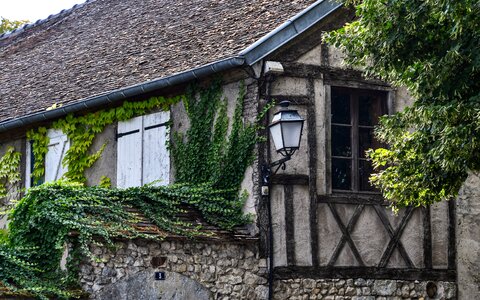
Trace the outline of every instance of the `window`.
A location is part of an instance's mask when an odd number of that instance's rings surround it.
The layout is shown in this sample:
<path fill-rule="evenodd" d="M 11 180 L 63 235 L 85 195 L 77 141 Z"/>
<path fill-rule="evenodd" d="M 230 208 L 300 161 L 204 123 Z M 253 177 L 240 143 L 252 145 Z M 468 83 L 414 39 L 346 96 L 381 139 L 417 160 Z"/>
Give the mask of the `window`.
<path fill-rule="evenodd" d="M 371 164 L 366 157 L 365 151 L 371 148 L 377 148 L 382 145 L 374 138 L 373 129 L 378 122 L 379 117 L 387 113 L 387 92 L 335 87 L 331 87 L 331 178 L 332 190 L 351 191 L 375 191 L 375 188 L 370 185 L 369 181 L 369 177 L 372 172 L 372 168 Z"/>
<path fill-rule="evenodd" d="M 166 144 L 168 141 L 168 135 L 167 124 L 169 120 L 169 112 L 160 112 L 137 117 L 118 123 L 117 144 L 117 187 L 123 188 L 142 185 L 154 182 L 159 185 L 168 185 L 170 172 L 170 159 L 168 150 Z"/>
<path fill-rule="evenodd" d="M 62 164 L 62 162 L 66 152 L 69 148 L 70 144 L 66 135 L 61 130 L 55 129 L 50 129 L 46 132 L 49 139 L 48 149 L 45 158 L 45 173 L 43 178 L 38 183 L 54 181 L 60 179 L 67 170 Z M 31 177 L 31 172 L 32 172 L 35 159 L 33 155 L 31 142 L 27 140 L 27 151 L 26 177 L 27 179 L 25 183 L 26 189 L 34 185 L 34 181 Z"/>

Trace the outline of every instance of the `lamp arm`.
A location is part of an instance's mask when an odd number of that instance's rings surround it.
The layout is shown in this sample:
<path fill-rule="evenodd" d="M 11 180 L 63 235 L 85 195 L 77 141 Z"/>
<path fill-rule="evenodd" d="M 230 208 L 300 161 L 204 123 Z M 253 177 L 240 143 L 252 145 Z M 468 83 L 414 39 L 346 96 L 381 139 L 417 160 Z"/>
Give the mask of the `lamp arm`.
<path fill-rule="evenodd" d="M 268 185 L 270 181 L 270 177 L 272 174 L 275 175 L 281 167 L 284 171 L 286 166 L 285 163 L 291 159 L 291 155 L 286 155 L 286 156 L 279 160 L 273 162 L 268 165 L 263 165 L 262 168 L 262 177 L 263 183 L 264 185 Z M 274 171 L 272 173 L 272 168 L 273 168 L 276 167 Z"/>

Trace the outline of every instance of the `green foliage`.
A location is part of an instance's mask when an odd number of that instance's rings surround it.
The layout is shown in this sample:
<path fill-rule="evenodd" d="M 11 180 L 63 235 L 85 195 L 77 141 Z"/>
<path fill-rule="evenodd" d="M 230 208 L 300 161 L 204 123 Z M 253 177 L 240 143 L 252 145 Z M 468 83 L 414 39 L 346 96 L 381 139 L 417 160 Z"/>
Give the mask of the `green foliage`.
<path fill-rule="evenodd" d="M 85 170 L 91 167 L 101 156 L 106 144 L 104 144 L 92 154 L 90 154 L 91 147 L 96 136 L 104 130 L 107 125 L 120 121 L 125 121 L 134 117 L 145 114 L 154 109 L 168 110 L 169 106 L 181 100 L 179 96 L 171 98 L 157 97 L 152 97 L 148 100 L 135 102 L 124 102 L 121 107 L 98 111 L 81 116 L 74 116 L 70 114 L 66 118 L 56 121 L 52 127 L 59 129 L 68 136 L 70 143 L 70 147 L 67 151 L 62 163 L 66 166 L 68 170 L 64 176 L 71 180 L 84 183 L 86 179 L 84 174 Z"/>
<path fill-rule="evenodd" d="M 239 196 L 240 185 L 247 167 L 252 163 L 255 144 L 259 141 L 257 134 L 258 124 L 244 124 L 242 117 L 245 94 L 245 85 L 241 83 L 231 127 L 228 135 L 229 123 L 227 112 L 227 99 L 222 97 L 221 82 L 217 80 L 207 88 L 199 90 L 195 87 L 191 87 L 185 98 L 184 102 L 190 121 L 190 127 L 185 135 L 175 132 L 171 149 L 172 156 L 176 170 L 176 179 L 178 183 L 198 185 L 198 192 L 207 193 L 212 196 L 205 201 L 190 203 L 201 211 L 204 217 L 211 223 L 227 229 L 248 222 L 248 217 L 243 216 L 242 209 L 246 199 L 246 194 Z"/>
<path fill-rule="evenodd" d="M 364 67 L 368 75 L 376 76 L 400 86 L 406 86 L 415 100 L 414 105 L 404 111 L 382 119 L 377 132 L 379 139 L 387 143 L 389 148 L 369 152 L 378 172 L 371 179 L 383 192 L 385 197 L 396 207 L 425 205 L 455 197 L 469 170 L 480 170 L 480 69 L 480 2 L 476 0 L 452 0 L 398 1 L 363 0 L 350 2 L 356 3 L 357 19 L 331 35 L 327 40 L 346 51 L 348 63 Z"/>
<path fill-rule="evenodd" d="M 8 193 L 8 188 L 11 187 L 20 181 L 20 172 L 19 170 L 21 154 L 15 151 L 14 147 L 8 147 L 7 151 L 0 159 L 0 198 L 7 197 Z"/>
<path fill-rule="evenodd" d="M 258 140 L 256 132 L 259 127 L 255 124 L 244 124 L 242 117 L 245 94 L 245 88 L 243 82 L 241 85 L 232 122 L 230 135 L 227 134 L 229 126 L 227 111 L 227 99 L 222 99 L 221 82 L 216 80 L 212 85 L 199 91 L 195 88 L 191 88 L 187 94 L 184 102 L 190 121 L 190 127 L 185 135 L 175 132 L 171 151 L 176 171 L 176 180 L 181 183 L 198 184 L 210 183 L 213 188 L 226 189 L 238 188 L 243 178 L 246 168 L 251 164 L 253 157 L 253 150 Z"/>
<path fill-rule="evenodd" d="M 106 188 L 110 188 L 111 186 L 111 180 L 110 178 L 105 176 L 101 176 L 100 181 L 98 185 L 99 187 Z"/>
<path fill-rule="evenodd" d="M 85 182 L 86 179 L 84 174 L 85 170 L 91 167 L 101 156 L 106 144 L 104 144 L 98 149 L 91 153 L 91 150 L 95 137 L 104 130 L 107 125 L 120 121 L 125 121 L 139 115 L 142 115 L 154 109 L 167 110 L 171 104 L 177 103 L 183 98 L 178 96 L 173 98 L 153 97 L 145 101 L 129 102 L 125 102 L 120 107 L 102 110 L 80 116 L 68 115 L 64 118 L 57 121 L 53 124 L 53 128 L 59 129 L 66 134 L 70 142 L 70 147 L 66 152 L 65 156 L 62 163 L 68 170 L 64 176 L 67 179 L 78 182 Z M 36 131 L 30 130 L 27 134 L 27 139 L 32 141 L 32 150 L 35 160 L 32 175 L 36 184 L 43 178 L 45 171 L 45 156 L 48 150 L 48 145 L 49 141 L 46 127 L 40 127 Z"/>
<path fill-rule="evenodd" d="M 57 181 L 30 188 L 25 196 L 9 214 L 10 219 L 8 236 L 0 246 L 0 256 L 5 256 L 6 260 L 0 260 L 0 281 L 12 290 L 26 291 L 37 296 L 48 297 L 52 295 L 62 298 L 74 297 L 70 290 L 78 289 L 77 277 L 78 263 L 83 256 L 96 259 L 90 251 L 90 245 L 114 247 L 114 238 L 132 239 L 140 237 L 150 239 L 161 239 L 164 234 L 154 235 L 142 234 L 137 229 L 136 224 L 139 220 L 137 214 L 128 208 L 135 208 L 165 232 L 169 232 L 189 237 L 205 234 L 198 231 L 197 225 L 180 220 L 179 215 L 188 205 L 199 209 L 208 221 L 229 230 L 234 226 L 248 221 L 247 217 L 240 214 L 242 203 L 231 197 L 233 191 L 213 189 L 208 185 L 191 186 L 183 184 L 156 187 L 152 186 L 137 187 L 126 189 L 109 189 L 98 187 L 86 187 L 81 184 L 64 181 Z M 73 257 L 70 257 L 68 271 L 63 271 L 58 268 L 66 244 L 74 246 Z"/>
<path fill-rule="evenodd" d="M 32 154 L 35 159 L 34 160 L 33 170 L 31 172 L 31 176 L 34 180 L 34 183 L 37 184 L 41 181 L 45 174 L 45 157 L 48 151 L 49 138 L 47 135 L 47 128 L 43 127 L 40 127 L 35 130 L 31 130 L 27 132 L 27 140 L 31 141 L 32 149 Z"/>
<path fill-rule="evenodd" d="M 27 193 L 9 213 L 9 232 L 1 237 L 0 256 L 4 254 L 7 259 L 0 263 L 0 270 L 6 270 L 0 277 L 0 293 L 2 283 L 12 291 L 25 292 L 38 297 L 48 297 L 69 298 L 78 295 L 71 290 L 77 288 L 78 262 L 85 256 L 95 259 L 89 248 L 91 244 L 113 247 L 115 238 L 137 238 L 160 239 L 168 232 L 189 237 L 208 234 L 200 231 L 198 225 L 183 221 L 178 217 L 187 209 L 196 208 L 208 222 L 226 230 L 231 230 L 235 227 L 250 222 L 250 217 L 243 214 L 242 209 L 248 194 L 239 195 L 239 189 L 245 170 L 252 160 L 254 147 L 257 140 L 257 124 L 243 124 L 242 116 L 245 88 L 241 86 L 229 136 L 228 131 L 227 100 L 221 97 L 221 84 L 218 80 L 211 87 L 204 89 L 192 88 L 184 101 L 192 125 L 185 136 L 176 135 L 171 150 L 177 170 L 178 183 L 168 186 L 157 186 L 150 185 L 125 189 L 110 188 L 110 179 L 102 176 L 99 187 L 85 187 L 82 183 L 84 179 L 84 170 L 96 161 L 101 154 L 102 148 L 90 156 L 88 153 L 96 134 L 102 132 L 105 126 L 115 121 L 123 121 L 157 108 L 165 108 L 183 98 L 152 98 L 144 102 L 127 102 L 119 108 L 101 111 L 78 117 L 69 116 L 55 123 L 54 127 L 62 130 L 69 137 L 71 145 L 63 163 L 69 170 L 66 177 L 73 181 L 59 181 L 30 188 Z M 44 173 L 43 165 L 48 143 L 46 128 L 41 128 L 36 132 L 30 131 L 27 137 L 33 141 L 33 150 L 36 159 L 34 174 L 40 178 Z M 140 212 L 162 230 L 158 235 L 148 235 L 140 233 L 137 228 L 138 216 L 132 209 Z M 70 245 L 72 253 L 68 263 L 68 271 L 59 270 L 59 265 L 65 245 Z"/>
<path fill-rule="evenodd" d="M 3 17 L 0 17 L 0 34 L 12 31 L 20 27 L 24 24 L 30 22 L 27 20 L 10 20 Z"/>

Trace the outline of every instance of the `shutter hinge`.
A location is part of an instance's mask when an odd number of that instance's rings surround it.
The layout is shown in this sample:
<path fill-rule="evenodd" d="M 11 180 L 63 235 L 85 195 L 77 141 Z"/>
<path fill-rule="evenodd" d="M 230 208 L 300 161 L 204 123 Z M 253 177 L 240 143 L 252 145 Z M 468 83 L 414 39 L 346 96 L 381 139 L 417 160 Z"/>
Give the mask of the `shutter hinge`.
<path fill-rule="evenodd" d="M 162 123 L 155 125 L 145 127 L 144 130 L 148 130 L 160 127 L 165 126 L 169 123 L 167 122 L 163 122 L 165 123 Z"/>
<path fill-rule="evenodd" d="M 122 133 L 117 133 L 116 136 L 116 140 L 117 140 L 122 137 L 128 135 L 140 132 L 140 130 L 138 129 L 136 130 L 130 131 Z"/>

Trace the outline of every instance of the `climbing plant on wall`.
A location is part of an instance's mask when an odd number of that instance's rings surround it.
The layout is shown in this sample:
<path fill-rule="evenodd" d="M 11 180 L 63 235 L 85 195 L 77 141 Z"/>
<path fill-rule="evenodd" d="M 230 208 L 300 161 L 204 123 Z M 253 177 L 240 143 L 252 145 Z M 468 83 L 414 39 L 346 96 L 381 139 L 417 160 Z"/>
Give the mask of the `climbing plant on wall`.
<path fill-rule="evenodd" d="M 0 159 L 0 199 L 8 196 L 10 188 L 15 188 L 14 185 L 20 181 L 20 174 L 19 169 L 21 154 L 15 151 L 14 147 L 8 147 L 6 152 Z"/>
<path fill-rule="evenodd" d="M 8 148 L 4 155 L 0 159 L 0 199 L 5 198 L 14 198 L 19 194 L 18 189 L 15 185 L 20 182 L 20 159 L 21 155 L 20 152 L 16 152 L 14 147 L 8 147 Z M 10 200 L 15 200 L 13 199 L 7 199 Z"/>
<path fill-rule="evenodd" d="M 257 124 L 244 124 L 242 117 L 245 97 L 245 85 L 241 83 L 229 135 L 227 133 L 229 125 L 229 119 L 227 115 L 227 98 L 222 98 L 221 81 L 216 81 L 208 88 L 198 91 L 194 88 L 190 88 L 185 97 L 185 107 L 190 120 L 190 127 L 186 134 L 174 133 L 174 142 L 172 146 L 172 155 L 176 169 L 176 181 L 194 184 L 199 183 L 211 183 L 214 188 L 230 188 L 239 186 L 247 166 L 251 164 L 253 150 L 257 141 L 256 134 Z"/>
<path fill-rule="evenodd" d="M 39 297 L 53 296 L 64 298 L 75 296 L 70 290 L 76 283 L 78 263 L 81 257 L 92 257 L 88 246 L 93 243 L 112 247 L 114 238 L 132 238 L 139 237 L 160 239 L 164 235 L 146 235 L 139 232 L 136 226 L 137 215 L 124 208 L 134 208 L 164 231 L 191 237 L 206 234 L 194 224 L 180 220 L 178 216 L 187 207 L 196 208 L 209 223 L 228 230 L 251 221 L 242 211 L 247 194 L 239 192 L 244 173 L 253 158 L 253 150 L 258 139 L 256 124 L 245 124 L 242 118 L 245 95 L 245 86 L 241 85 L 231 124 L 227 115 L 227 99 L 222 96 L 222 86 L 220 81 L 216 81 L 206 88 L 191 87 L 185 97 L 166 98 L 152 98 L 143 102 L 126 102 L 120 107 L 76 117 L 71 115 L 53 124 L 68 135 L 71 145 L 63 163 L 68 169 L 66 176 L 69 180 L 44 184 L 30 189 L 10 214 L 11 221 L 8 234 L 0 243 L 0 256 L 4 254 L 9 260 L 0 266 L 7 271 L 0 278 L 0 282 L 16 291 L 22 290 Z M 170 148 L 177 172 L 177 183 L 169 186 L 156 187 L 151 185 L 126 189 L 84 187 L 84 171 L 100 157 L 103 147 L 92 153 L 91 147 L 96 134 L 102 132 L 106 125 L 144 114 L 153 109 L 164 109 L 183 98 L 191 125 L 185 134 L 175 134 Z M 33 141 L 33 150 L 36 160 L 34 174 L 41 177 L 44 173 L 42 166 L 48 143 L 46 127 L 30 133 L 28 137 Z M 66 243 L 72 245 L 68 272 L 61 271 L 58 267 Z M 109 180 L 103 177 L 101 186 L 109 186 Z M 25 280 L 34 275 L 37 281 Z M 18 251 L 27 248 L 35 251 Z"/>
<path fill-rule="evenodd" d="M 62 130 L 67 136 L 70 142 L 70 147 L 66 152 L 64 159 L 62 163 L 66 167 L 67 171 L 64 177 L 76 182 L 85 182 L 85 170 L 91 167 L 101 156 L 106 144 L 103 144 L 99 149 L 94 151 L 91 149 L 96 136 L 104 130 L 106 126 L 119 121 L 125 121 L 139 115 L 142 115 L 154 109 L 167 110 L 171 104 L 179 102 L 182 98 L 181 96 L 171 97 L 172 98 L 156 97 L 152 97 L 147 100 L 132 102 L 124 102 L 122 106 L 115 108 L 101 110 L 80 116 L 68 115 L 64 118 L 54 122 L 53 128 Z M 32 149 L 35 159 L 32 176 L 37 183 L 43 176 L 45 171 L 44 162 L 45 157 L 49 140 L 47 134 L 47 128 L 41 127 L 36 130 L 29 131 L 26 138 L 32 141 Z"/>

